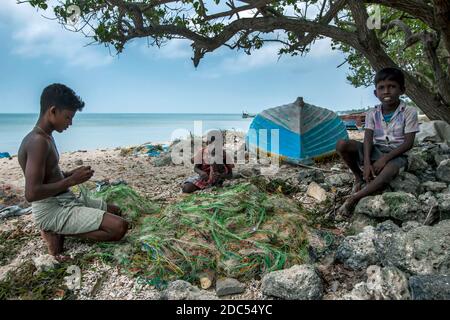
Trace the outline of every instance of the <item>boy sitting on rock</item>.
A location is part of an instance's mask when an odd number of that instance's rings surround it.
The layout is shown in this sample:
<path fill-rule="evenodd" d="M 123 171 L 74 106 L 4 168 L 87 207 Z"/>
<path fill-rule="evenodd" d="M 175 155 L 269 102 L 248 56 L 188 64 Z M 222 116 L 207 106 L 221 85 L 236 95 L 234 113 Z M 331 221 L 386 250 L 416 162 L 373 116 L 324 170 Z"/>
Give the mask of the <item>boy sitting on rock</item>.
<path fill-rule="evenodd" d="M 351 195 L 339 209 L 337 213 L 337 219 L 349 217 L 359 200 L 385 188 L 408 162 L 405 153 L 413 147 L 416 134 L 419 130 L 418 115 L 416 109 L 409 107 L 399 97 L 405 93 L 405 83 L 404 76 L 401 70 L 394 68 L 386 68 L 379 71 L 375 77 L 375 89 L 374 93 L 381 103 L 366 113 L 364 143 L 352 140 L 341 140 L 337 142 L 336 148 L 337 152 L 355 175 L 355 181 Z M 362 189 L 364 181 L 366 186 Z"/>
<path fill-rule="evenodd" d="M 18 153 L 18 160 L 25 176 L 25 197 L 27 201 L 32 203 L 32 210 L 35 221 L 48 245 L 49 253 L 59 260 L 66 259 L 62 256 L 64 236 L 68 235 L 100 241 L 116 241 L 121 239 L 128 230 L 127 221 L 116 215 L 120 214 L 120 209 L 115 206 L 109 205 L 102 200 L 92 199 L 85 196 L 78 198 L 69 190 L 70 187 L 84 183 L 92 177 L 94 172 L 89 166 L 83 166 L 71 171 L 63 172 L 59 166 L 59 154 L 52 133 L 56 131 L 61 133 L 71 125 L 76 112 L 82 110 L 84 103 L 71 89 L 61 84 L 54 84 L 45 88 L 41 96 L 40 107 L 40 115 L 35 127 L 26 136 L 23 140 Z"/>

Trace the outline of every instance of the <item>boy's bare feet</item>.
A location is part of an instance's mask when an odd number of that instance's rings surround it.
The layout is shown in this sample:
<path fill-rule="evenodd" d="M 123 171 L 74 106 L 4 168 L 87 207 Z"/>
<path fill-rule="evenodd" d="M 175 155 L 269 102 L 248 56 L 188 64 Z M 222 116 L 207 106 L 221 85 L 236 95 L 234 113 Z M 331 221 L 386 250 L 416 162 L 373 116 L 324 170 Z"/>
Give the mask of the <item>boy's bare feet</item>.
<path fill-rule="evenodd" d="M 41 230 L 41 235 L 43 239 L 44 239 L 46 243 L 48 248 L 49 254 L 55 256 L 56 259 L 56 257 L 61 255 L 63 251 L 64 237 L 64 235 L 60 235 L 50 231 L 47 231 Z"/>
<path fill-rule="evenodd" d="M 353 194 L 359 192 L 361 190 L 364 183 L 364 180 L 357 178 L 354 183 L 351 191 L 352 193 Z"/>
<path fill-rule="evenodd" d="M 117 216 L 122 217 L 122 210 L 117 206 L 111 204 L 107 204 L 107 212 L 108 212 Z"/>
<path fill-rule="evenodd" d="M 336 221 L 343 221 L 349 219 L 352 215 L 354 209 L 356 205 L 356 203 L 353 199 L 352 197 L 349 197 L 339 209 L 337 210 L 335 218 Z"/>

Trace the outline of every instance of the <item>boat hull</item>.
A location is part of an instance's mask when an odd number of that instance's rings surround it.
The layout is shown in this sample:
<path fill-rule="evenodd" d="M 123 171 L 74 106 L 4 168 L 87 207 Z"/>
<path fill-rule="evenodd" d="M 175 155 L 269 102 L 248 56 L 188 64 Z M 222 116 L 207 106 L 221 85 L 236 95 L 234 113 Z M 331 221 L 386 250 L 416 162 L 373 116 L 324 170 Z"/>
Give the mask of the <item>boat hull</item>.
<path fill-rule="evenodd" d="M 336 142 L 341 139 L 348 140 L 348 134 L 344 123 L 333 111 L 307 104 L 299 107 L 296 103 L 268 109 L 257 115 L 251 123 L 247 137 L 247 142 L 250 149 L 262 151 L 272 154 L 277 154 L 289 162 L 299 163 L 322 157 L 334 153 L 335 151 Z"/>

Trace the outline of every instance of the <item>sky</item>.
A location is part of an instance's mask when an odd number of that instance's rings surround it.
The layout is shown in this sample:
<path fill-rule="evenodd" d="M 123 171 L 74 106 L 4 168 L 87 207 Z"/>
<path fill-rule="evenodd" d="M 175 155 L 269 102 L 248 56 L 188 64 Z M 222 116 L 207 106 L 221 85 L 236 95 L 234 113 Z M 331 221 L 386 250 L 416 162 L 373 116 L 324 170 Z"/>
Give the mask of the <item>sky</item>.
<path fill-rule="evenodd" d="M 63 83 L 75 90 L 87 104 L 83 112 L 93 113 L 240 113 L 245 110 L 255 114 L 267 108 L 294 102 L 298 96 L 304 97 L 305 102 L 337 111 L 366 107 L 377 103 L 372 88 L 354 88 L 346 79 L 348 65 L 337 68 L 345 59 L 344 54 L 331 50 L 329 39 L 318 40 L 307 57 L 294 57 L 284 56 L 278 59 L 276 44 L 271 43 L 249 56 L 242 52 L 222 48 L 205 56 L 198 67 L 194 68 L 191 58 L 193 53 L 187 40 L 173 40 L 161 48 L 149 47 L 144 39 L 133 41 L 127 45 L 123 53 L 119 55 L 102 45 L 86 45 L 91 41 L 81 34 L 67 31 L 55 21 L 45 18 L 42 11 L 37 11 L 27 4 L 16 4 L 16 0 L 2 0 L 0 11 L 0 113 L 37 113 L 39 109 L 39 97 L 44 87 L 54 82 Z M 49 11 L 45 16 L 51 16 Z"/>

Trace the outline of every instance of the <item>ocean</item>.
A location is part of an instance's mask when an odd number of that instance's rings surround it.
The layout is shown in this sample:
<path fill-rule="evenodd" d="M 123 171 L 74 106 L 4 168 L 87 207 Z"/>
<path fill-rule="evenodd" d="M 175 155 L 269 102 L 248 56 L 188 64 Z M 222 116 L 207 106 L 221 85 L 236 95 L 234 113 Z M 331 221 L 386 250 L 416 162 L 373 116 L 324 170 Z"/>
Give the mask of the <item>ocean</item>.
<path fill-rule="evenodd" d="M 148 114 L 125 113 L 121 114 L 105 114 L 77 113 L 73 121 L 73 125 L 61 134 L 57 132 L 53 134 L 60 152 L 67 152 L 81 150 L 90 150 L 137 145 L 148 142 L 167 142 L 179 137 L 186 137 L 190 132 L 203 134 L 212 129 L 223 129 L 247 132 L 252 119 L 243 119 L 241 114 Z M 23 138 L 34 126 L 38 118 L 38 114 L 0 114 L 0 152 L 8 152 L 12 155 L 16 154 Z M 194 132 L 194 122 L 197 122 L 198 130 Z"/>

